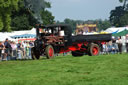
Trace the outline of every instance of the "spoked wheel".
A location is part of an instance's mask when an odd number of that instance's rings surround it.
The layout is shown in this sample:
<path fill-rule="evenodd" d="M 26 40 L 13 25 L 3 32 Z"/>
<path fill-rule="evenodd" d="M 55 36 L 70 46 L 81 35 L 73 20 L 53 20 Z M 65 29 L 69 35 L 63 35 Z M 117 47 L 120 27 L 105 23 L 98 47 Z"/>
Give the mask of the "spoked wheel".
<path fill-rule="evenodd" d="M 48 45 L 46 48 L 46 52 L 45 50 L 46 56 L 49 60 L 50 59 L 54 58 L 54 53 L 55 55 L 54 50 L 54 49 L 52 45 Z"/>
<path fill-rule="evenodd" d="M 31 55 L 33 60 L 38 59 L 40 59 L 40 54 L 39 53 L 35 51 L 35 48 L 31 48 Z"/>
<path fill-rule="evenodd" d="M 88 50 L 89 56 L 95 56 L 99 55 L 100 51 L 100 49 L 99 45 L 95 44 L 91 44 Z"/>

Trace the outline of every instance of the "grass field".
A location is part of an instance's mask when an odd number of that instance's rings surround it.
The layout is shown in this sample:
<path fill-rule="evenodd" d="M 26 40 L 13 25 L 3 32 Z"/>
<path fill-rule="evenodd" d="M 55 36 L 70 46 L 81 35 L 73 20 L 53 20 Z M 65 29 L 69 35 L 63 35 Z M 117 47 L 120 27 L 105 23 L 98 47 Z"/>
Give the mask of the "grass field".
<path fill-rule="evenodd" d="M 109 55 L 92 56 L 74 57 L 70 56 L 72 55 L 64 56 L 60 56 L 50 60 L 44 59 L 40 60 L 36 60 L 16 61 L 8 61 L 0 62 L 0 85 L 128 85 L 128 54 L 121 54 L 123 55 L 117 54 Z"/>

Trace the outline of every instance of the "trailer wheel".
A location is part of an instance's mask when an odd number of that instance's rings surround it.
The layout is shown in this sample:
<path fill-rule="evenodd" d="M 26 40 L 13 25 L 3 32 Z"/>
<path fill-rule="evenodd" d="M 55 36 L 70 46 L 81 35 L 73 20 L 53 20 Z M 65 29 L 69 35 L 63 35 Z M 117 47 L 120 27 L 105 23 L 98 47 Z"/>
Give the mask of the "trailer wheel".
<path fill-rule="evenodd" d="M 35 51 L 35 48 L 31 48 L 31 55 L 33 60 L 38 59 L 40 59 L 40 57 L 39 53 Z"/>
<path fill-rule="evenodd" d="M 88 50 L 89 57 L 90 56 L 95 56 L 99 55 L 100 51 L 100 49 L 99 45 L 95 44 L 91 44 Z"/>
<path fill-rule="evenodd" d="M 76 51 L 72 51 L 71 54 L 72 52 L 72 56 L 76 57 L 81 56 L 83 56 L 83 53 Z"/>
<path fill-rule="evenodd" d="M 46 48 L 45 52 L 46 54 L 47 59 L 51 59 L 54 58 L 54 49 L 52 45 L 48 45 Z"/>

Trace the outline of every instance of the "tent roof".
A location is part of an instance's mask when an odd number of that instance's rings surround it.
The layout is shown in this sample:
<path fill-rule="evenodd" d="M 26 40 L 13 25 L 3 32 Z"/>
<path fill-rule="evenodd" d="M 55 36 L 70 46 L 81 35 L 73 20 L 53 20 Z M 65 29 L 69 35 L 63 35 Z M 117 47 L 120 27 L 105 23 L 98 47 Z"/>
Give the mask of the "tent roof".
<path fill-rule="evenodd" d="M 0 32 L 0 37 L 1 35 L 0 41 L 3 41 L 7 38 L 11 40 L 13 40 L 11 37 L 15 38 L 12 36 L 22 37 L 24 37 L 20 35 L 28 34 L 25 36 L 29 37 L 34 37 L 36 34 L 36 30 L 37 29 L 33 28 L 30 30 L 24 30 L 20 31 L 6 32 Z M 31 35 L 32 36 L 30 36 L 30 35 Z"/>
<path fill-rule="evenodd" d="M 117 33 L 122 31 L 126 29 L 128 30 L 128 27 L 119 27 L 115 28 L 117 27 L 111 27 L 113 28 L 109 28 L 105 30 L 105 32 L 112 33 Z"/>
<path fill-rule="evenodd" d="M 128 34 L 128 30 L 126 29 L 122 31 L 111 35 L 115 36 L 126 36 Z"/>
<path fill-rule="evenodd" d="M 33 38 L 37 36 L 34 34 L 24 34 L 22 35 L 15 35 L 10 37 L 13 38 L 28 38 L 33 37 Z"/>

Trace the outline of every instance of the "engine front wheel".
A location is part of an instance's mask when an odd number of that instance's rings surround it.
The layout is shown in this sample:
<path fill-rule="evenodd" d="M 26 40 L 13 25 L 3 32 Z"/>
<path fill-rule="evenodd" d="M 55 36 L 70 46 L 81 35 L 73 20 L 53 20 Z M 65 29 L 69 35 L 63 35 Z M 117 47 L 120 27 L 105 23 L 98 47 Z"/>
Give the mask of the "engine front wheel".
<path fill-rule="evenodd" d="M 47 59 L 51 59 L 54 58 L 55 52 L 54 54 L 54 49 L 52 45 L 48 45 L 46 48 L 45 52 L 46 54 Z"/>
<path fill-rule="evenodd" d="M 39 53 L 35 51 L 35 48 L 31 48 L 31 55 L 33 60 L 38 59 L 40 59 L 40 54 Z"/>

